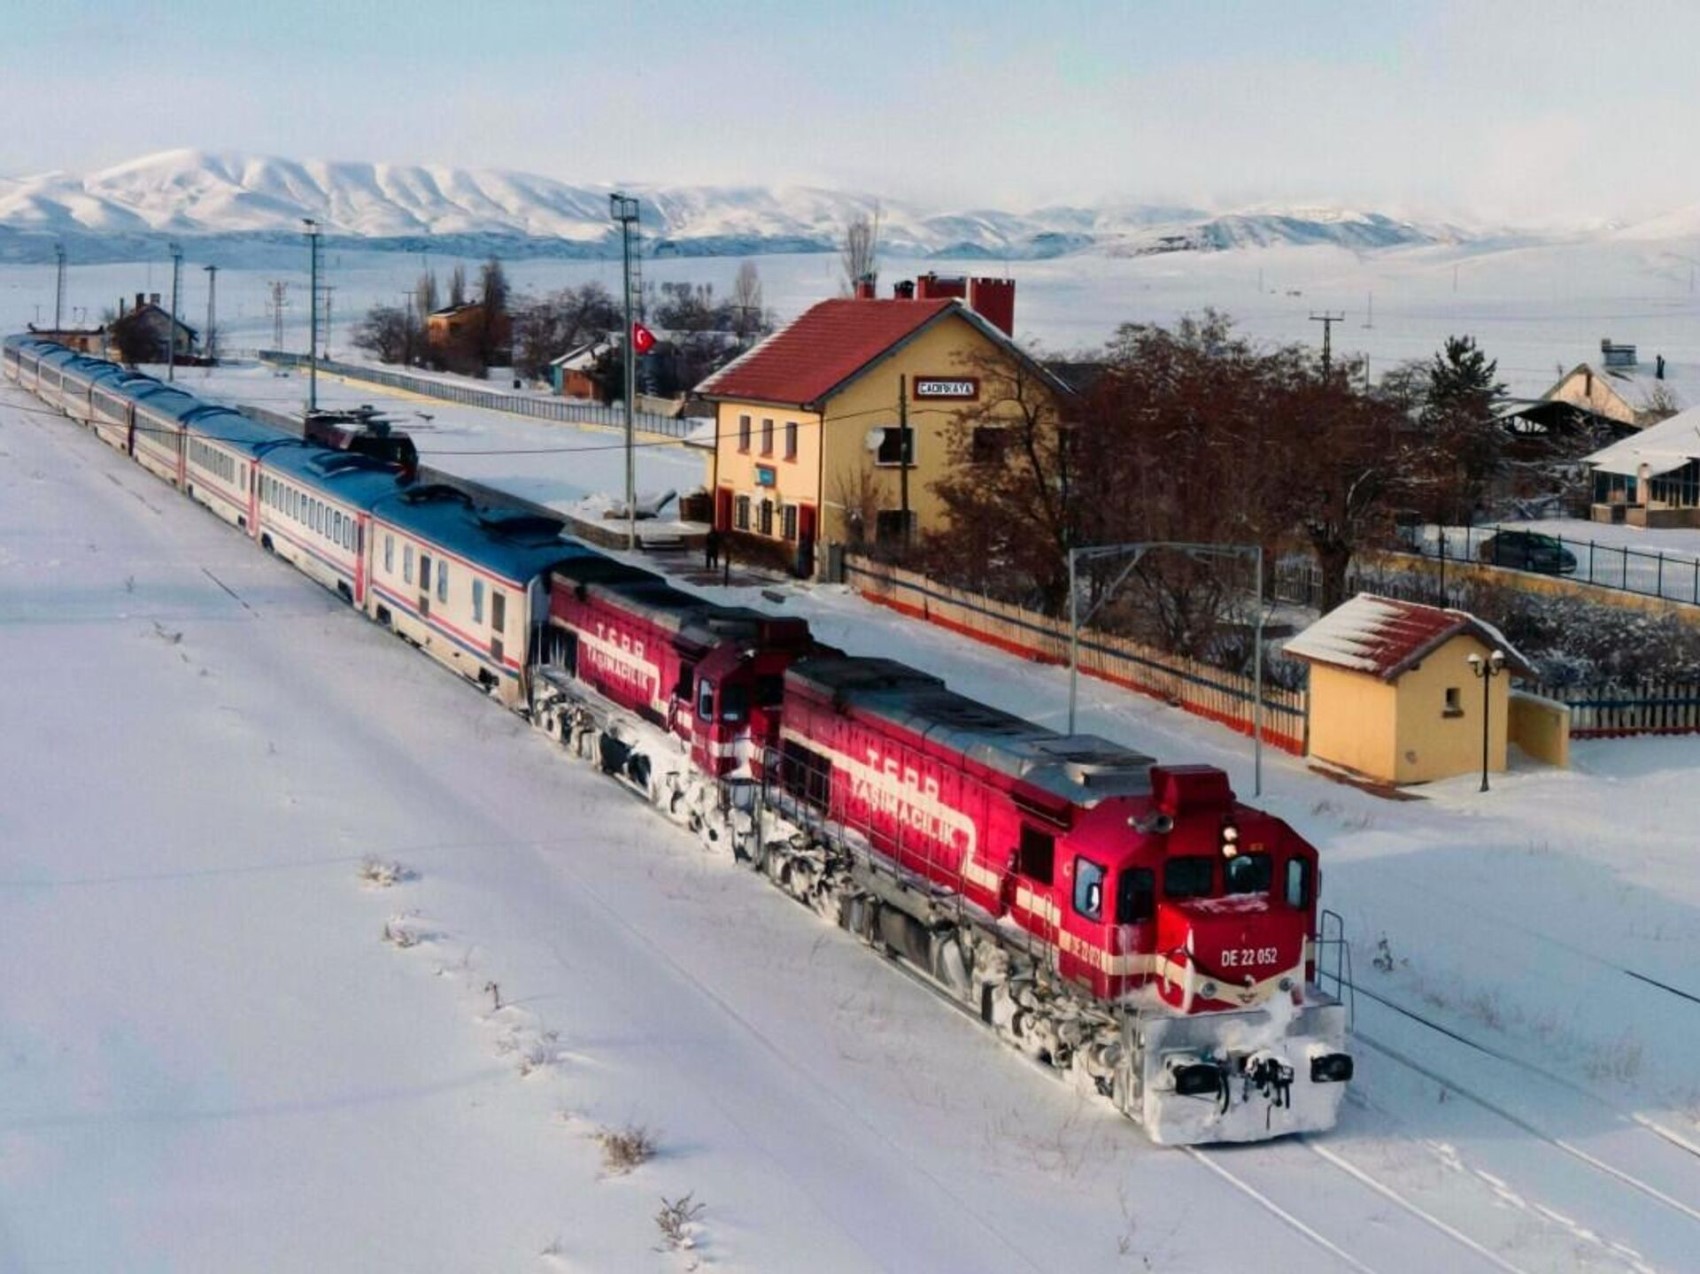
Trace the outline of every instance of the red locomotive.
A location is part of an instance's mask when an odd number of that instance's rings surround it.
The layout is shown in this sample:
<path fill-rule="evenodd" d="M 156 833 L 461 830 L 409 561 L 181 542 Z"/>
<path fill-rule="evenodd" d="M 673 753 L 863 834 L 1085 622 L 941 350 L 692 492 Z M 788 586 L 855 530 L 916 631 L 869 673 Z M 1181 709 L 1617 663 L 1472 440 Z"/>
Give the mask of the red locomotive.
<path fill-rule="evenodd" d="M 533 715 L 565 740 L 752 863 L 797 898 L 905 964 L 972 1009 L 1024 1052 L 1108 1097 L 1164 1144 L 1249 1140 L 1332 1127 L 1351 1070 L 1342 1005 L 1315 986 L 1317 852 L 1281 820 L 1238 803 L 1220 769 L 1166 765 L 1100 737 L 1060 735 L 950 691 L 940 679 L 886 659 L 854 658 L 811 643 L 805 622 L 707 602 L 637 568 L 593 556 L 555 567 L 544 661 L 534 680 Z"/>

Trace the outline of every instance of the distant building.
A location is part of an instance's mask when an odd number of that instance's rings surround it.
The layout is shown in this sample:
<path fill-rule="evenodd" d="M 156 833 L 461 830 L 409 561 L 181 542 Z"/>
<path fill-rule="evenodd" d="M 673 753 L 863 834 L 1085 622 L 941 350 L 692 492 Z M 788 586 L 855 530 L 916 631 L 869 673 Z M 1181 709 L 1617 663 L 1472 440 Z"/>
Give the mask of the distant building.
<path fill-rule="evenodd" d="M 42 328 L 30 323 L 28 329 L 31 334 L 40 339 L 52 341 L 82 353 L 103 357 L 107 354 L 108 342 L 107 329 L 103 326 L 91 328 Z"/>
<path fill-rule="evenodd" d="M 485 310 L 482 303 L 472 302 L 440 309 L 429 314 L 426 321 L 426 341 L 429 357 L 434 361 L 457 370 L 467 370 L 466 364 L 484 347 L 501 355 L 491 361 L 504 365 L 511 346 L 511 320 L 505 312 L 496 314 L 490 333 L 485 332 Z"/>
<path fill-rule="evenodd" d="M 1600 345 L 1602 360 L 1606 368 L 1631 368 L 1637 366 L 1637 350 L 1634 344 L 1615 344 L 1608 338 L 1602 338 Z"/>
<path fill-rule="evenodd" d="M 121 298 L 119 318 L 113 327 L 140 334 L 141 340 L 133 343 L 146 347 L 139 355 L 134 349 L 126 348 L 122 353 L 139 361 L 165 361 L 169 340 L 172 357 L 187 362 L 196 357 L 198 337 L 196 330 L 161 307 L 159 293 L 147 294 L 137 292 L 133 306 L 127 307 Z"/>
<path fill-rule="evenodd" d="M 1623 395 L 1633 379 L 1619 372 L 1603 372 L 1583 362 L 1567 372 L 1539 398 L 1510 402 L 1498 413 L 1515 434 L 1563 434 L 1584 427 L 1597 427 L 1616 434 L 1627 434 L 1640 424 L 1638 409 Z"/>
<path fill-rule="evenodd" d="M 551 379 L 557 393 L 566 397 L 602 403 L 608 400 L 600 381 L 593 374 L 598 366 L 613 352 L 614 345 L 605 335 L 577 345 L 550 361 Z"/>

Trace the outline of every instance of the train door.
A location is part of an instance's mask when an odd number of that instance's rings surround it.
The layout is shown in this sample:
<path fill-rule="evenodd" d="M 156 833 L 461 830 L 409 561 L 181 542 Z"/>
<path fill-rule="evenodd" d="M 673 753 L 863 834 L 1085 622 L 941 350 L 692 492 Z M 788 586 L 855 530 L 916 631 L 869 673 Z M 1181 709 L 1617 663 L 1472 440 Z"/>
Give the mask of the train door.
<path fill-rule="evenodd" d="M 429 617 L 432 567 L 431 555 L 421 552 L 419 559 L 417 610 L 422 619 Z"/>
<path fill-rule="evenodd" d="M 1008 903 L 1011 914 L 1022 927 L 1050 942 L 1054 942 L 1059 916 L 1054 894 L 1058 864 L 1056 837 L 1053 833 L 1024 820 L 1020 825 L 1020 836 L 1009 886 L 1011 893 Z"/>

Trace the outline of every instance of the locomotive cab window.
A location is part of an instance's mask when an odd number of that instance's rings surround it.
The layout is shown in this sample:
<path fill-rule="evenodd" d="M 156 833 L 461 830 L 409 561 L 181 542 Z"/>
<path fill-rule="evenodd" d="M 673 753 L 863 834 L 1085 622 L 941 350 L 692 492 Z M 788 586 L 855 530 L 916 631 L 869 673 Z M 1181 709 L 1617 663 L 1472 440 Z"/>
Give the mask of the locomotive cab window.
<path fill-rule="evenodd" d="M 710 681 L 704 679 L 698 683 L 696 716 L 700 719 L 706 721 L 712 720 L 713 716 L 714 684 Z"/>
<path fill-rule="evenodd" d="M 775 674 L 757 676 L 755 687 L 755 702 L 758 707 L 773 708 L 783 704 L 783 677 Z"/>
<path fill-rule="evenodd" d="M 1129 868 L 1122 871 L 1118 880 L 1117 893 L 1116 922 L 1120 924 L 1137 924 L 1148 920 L 1154 915 L 1155 876 L 1149 868 Z"/>
<path fill-rule="evenodd" d="M 1273 864 L 1269 855 L 1262 853 L 1241 853 L 1225 862 L 1225 892 L 1229 894 L 1244 894 L 1265 893 L 1269 891 L 1273 877 Z"/>
<path fill-rule="evenodd" d="M 1286 901 L 1292 907 L 1302 909 L 1308 906 L 1310 901 L 1310 874 L 1308 862 L 1301 858 L 1292 858 L 1286 864 L 1284 897 Z"/>
<path fill-rule="evenodd" d="M 1213 891 L 1214 869 L 1214 858 L 1210 856 L 1194 855 L 1169 858 L 1164 865 L 1164 893 L 1169 898 L 1209 897 Z"/>
<path fill-rule="evenodd" d="M 1077 855 L 1075 862 L 1073 903 L 1076 913 L 1086 919 L 1096 921 L 1102 918 L 1102 897 L 1105 868 L 1090 860 Z"/>
<path fill-rule="evenodd" d="M 1053 882 L 1055 849 L 1053 836 L 1023 824 L 1016 862 L 1016 872 L 1039 883 L 1049 885 Z"/>
<path fill-rule="evenodd" d="M 720 697 L 720 718 L 723 722 L 736 724 L 743 721 L 747 718 L 749 693 L 747 685 L 740 683 L 723 684 Z"/>

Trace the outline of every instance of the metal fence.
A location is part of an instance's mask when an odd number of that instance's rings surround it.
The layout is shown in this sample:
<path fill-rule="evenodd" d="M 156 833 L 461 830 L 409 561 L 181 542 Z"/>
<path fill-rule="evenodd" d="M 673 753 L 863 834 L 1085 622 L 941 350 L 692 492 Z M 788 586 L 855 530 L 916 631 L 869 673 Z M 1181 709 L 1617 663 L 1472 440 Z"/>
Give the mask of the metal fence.
<path fill-rule="evenodd" d="M 1696 533 L 1696 552 L 1636 548 L 1559 535 L 1514 523 L 1476 527 L 1429 526 L 1410 528 L 1401 536 L 1405 550 L 1437 562 L 1455 562 L 1507 569 L 1527 569 L 1601 587 L 1690 604 L 1700 603 L 1700 533 Z M 1499 540 L 1500 535 L 1533 536 L 1551 543 L 1556 551 L 1550 554 L 1542 547 L 1531 561 L 1526 540 Z"/>
<path fill-rule="evenodd" d="M 624 411 L 620 407 L 574 402 L 559 398 L 525 395 L 443 381 L 399 371 L 322 359 L 316 363 L 322 373 L 455 403 L 562 423 L 585 424 L 624 429 Z M 684 438 L 699 422 L 641 411 L 633 411 L 634 431 L 673 438 Z M 283 351 L 259 350 L 256 356 L 263 361 L 290 368 L 305 368 L 309 361 L 306 355 Z"/>

